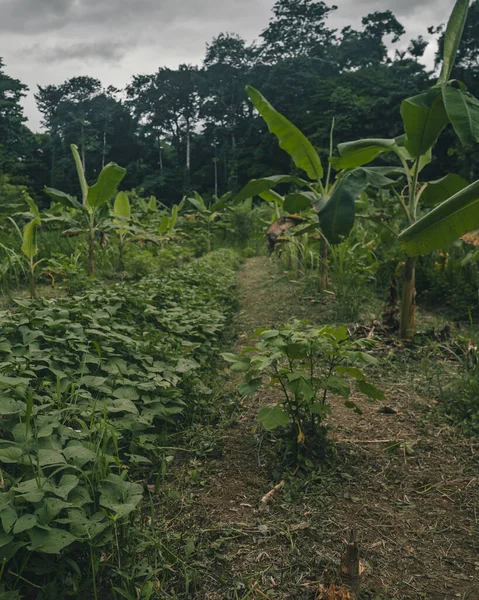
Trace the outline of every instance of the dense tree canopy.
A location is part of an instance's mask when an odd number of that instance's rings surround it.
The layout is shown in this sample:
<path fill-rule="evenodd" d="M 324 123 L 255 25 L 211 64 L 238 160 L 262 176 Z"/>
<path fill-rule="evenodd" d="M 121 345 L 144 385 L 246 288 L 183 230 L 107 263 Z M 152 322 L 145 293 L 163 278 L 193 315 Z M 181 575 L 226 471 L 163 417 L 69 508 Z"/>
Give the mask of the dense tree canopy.
<path fill-rule="evenodd" d="M 260 33 L 258 41 L 252 44 L 233 33 L 221 33 L 208 44 L 202 66 L 181 65 L 176 69 L 161 67 L 154 74 L 134 75 L 124 91 L 105 86 L 97 79 L 85 76 L 73 77 L 59 85 L 39 86 L 35 96 L 45 133 L 35 135 L 27 129 L 20 100 L 26 94 L 26 86 L 8 74 L 0 59 L 0 171 L 10 182 L 26 185 L 37 199 L 44 197 L 41 191 L 45 184 L 74 192 L 75 178 L 69 147 L 72 142 L 78 145 L 88 179 L 93 180 L 106 162 L 115 161 L 129 169 L 123 186 L 143 190 L 170 205 L 193 187 L 206 194 L 219 194 L 239 187 L 259 173 L 291 170 L 289 159 L 265 133 L 265 126 L 255 113 L 244 92 L 247 83 L 257 87 L 283 113 L 309 136 L 323 155 L 328 151 L 331 120 L 336 118 L 335 141 L 340 142 L 361 137 L 395 136 L 402 130 L 398 102 L 426 88 L 431 76 L 419 61 L 428 45 L 421 36 L 411 41 L 407 50 L 394 53 L 390 46 L 404 37 L 405 29 L 390 11 L 377 11 L 365 16 L 359 29 L 348 26 L 339 31 L 328 27 L 328 17 L 336 8 L 318 0 L 276 0 L 268 26 Z M 455 71 L 458 78 L 464 80 L 476 95 L 479 90 L 479 4 L 477 0 L 472 5 Z M 436 167 L 439 173 L 445 163 L 468 176 L 477 170 L 476 157 L 466 149 L 460 149 L 453 135 L 439 146 Z M 439 27 L 429 31 L 442 34 Z"/>

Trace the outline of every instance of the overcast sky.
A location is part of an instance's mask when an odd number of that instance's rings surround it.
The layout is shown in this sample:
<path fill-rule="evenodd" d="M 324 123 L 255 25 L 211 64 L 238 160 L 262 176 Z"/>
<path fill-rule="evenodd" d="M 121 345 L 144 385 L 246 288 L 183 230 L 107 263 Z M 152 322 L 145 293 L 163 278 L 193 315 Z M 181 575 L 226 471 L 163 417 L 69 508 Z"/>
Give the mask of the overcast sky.
<path fill-rule="evenodd" d="M 58 84 L 73 76 L 86 75 L 97 77 L 106 85 L 124 86 L 134 74 L 154 72 L 159 66 L 175 67 L 182 63 L 199 64 L 204 56 L 205 44 L 221 32 L 234 32 L 253 42 L 269 21 L 274 0 L 0 0 L 0 55 L 4 58 L 7 73 L 27 84 L 31 90 L 24 103 L 30 127 L 38 130 L 40 118 L 32 97 L 37 85 Z M 427 26 L 446 22 L 455 0 L 336 0 L 337 10 L 329 20 L 330 27 L 340 28 L 349 24 L 359 27 L 361 17 L 372 11 L 391 9 L 407 30 L 402 45 L 407 45 L 408 40 L 421 34 L 427 36 Z M 424 59 L 430 64 L 435 49 L 430 46 Z"/>

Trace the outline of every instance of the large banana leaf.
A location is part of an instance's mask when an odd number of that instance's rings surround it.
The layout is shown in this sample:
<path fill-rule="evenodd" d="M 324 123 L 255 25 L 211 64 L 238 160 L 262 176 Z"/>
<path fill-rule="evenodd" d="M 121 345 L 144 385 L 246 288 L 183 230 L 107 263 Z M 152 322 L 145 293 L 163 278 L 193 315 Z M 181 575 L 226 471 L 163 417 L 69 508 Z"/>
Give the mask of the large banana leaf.
<path fill-rule="evenodd" d="M 129 220 L 131 217 L 131 212 L 129 200 L 128 196 L 126 192 L 119 192 L 115 199 L 113 211 L 114 216 L 121 219 L 125 220 Z"/>
<path fill-rule="evenodd" d="M 37 206 L 33 200 L 28 194 L 24 193 L 24 198 L 27 203 L 28 203 L 29 207 L 34 219 L 40 219 L 40 214 L 39 210 Z"/>
<path fill-rule="evenodd" d="M 472 144 L 479 141 L 479 102 L 476 98 L 466 91 L 449 85 L 443 85 L 442 90 L 445 109 L 448 117 L 455 131 L 463 145 Z"/>
<path fill-rule="evenodd" d="M 36 243 L 36 228 L 41 225 L 41 221 L 39 216 L 33 218 L 25 227 L 23 234 L 23 240 L 22 244 L 21 249 L 24 254 L 28 259 L 32 259 L 37 253 L 38 249 Z"/>
<path fill-rule="evenodd" d="M 259 195 L 263 200 L 277 204 L 279 206 L 283 206 L 284 202 L 284 197 L 279 194 L 273 190 L 268 190 L 261 192 Z"/>
<path fill-rule="evenodd" d="M 131 211 L 130 207 L 129 198 L 126 192 L 119 192 L 115 199 L 113 210 L 116 225 L 119 225 L 120 235 L 126 234 L 128 223 L 131 218 Z"/>
<path fill-rule="evenodd" d="M 355 168 L 366 164 L 372 161 L 380 154 L 386 152 L 398 152 L 398 147 L 395 139 L 363 139 L 355 141 L 343 143 L 338 145 L 338 150 L 341 158 L 334 158 L 331 161 L 336 170 Z"/>
<path fill-rule="evenodd" d="M 425 190 L 421 196 L 421 203 L 427 206 L 436 206 L 451 197 L 458 192 L 467 187 L 468 182 L 457 174 L 449 174 L 442 178 L 429 182 Z"/>
<path fill-rule="evenodd" d="M 440 134 L 448 123 L 448 117 L 446 113 L 440 88 L 436 87 L 418 95 L 410 98 L 403 101 L 401 107 L 401 114 L 403 121 L 406 134 L 405 146 L 412 158 L 416 158 L 427 153 L 435 144 Z"/>
<path fill-rule="evenodd" d="M 308 192 L 303 193 L 299 192 L 288 194 L 285 198 L 283 209 L 288 213 L 298 213 L 312 208 L 312 203 L 313 199 L 308 194 Z M 311 191 L 311 193 L 315 200 L 317 197 Z"/>
<path fill-rule="evenodd" d="M 417 256 L 425 254 L 445 246 L 469 232 L 479 229 L 479 181 L 476 181 L 453 196 L 438 206 L 400 234 L 399 240 L 403 248 L 409 256 Z"/>
<path fill-rule="evenodd" d="M 319 214 L 319 224 L 325 236 L 331 244 L 340 243 L 350 232 L 354 224 L 356 209 L 356 201 L 368 187 L 381 188 L 389 185 L 395 182 L 383 175 L 384 169 L 377 170 L 374 168 L 360 167 L 348 172 L 340 178 L 329 199 L 324 204 L 324 198 L 314 205 Z"/>
<path fill-rule="evenodd" d="M 148 202 L 147 206 L 147 210 L 149 213 L 153 213 L 157 211 L 157 200 L 155 196 L 150 196 L 149 202 Z"/>
<path fill-rule="evenodd" d="M 96 184 L 88 188 L 87 205 L 91 208 L 96 208 L 101 206 L 110 200 L 117 191 L 119 185 L 126 174 L 126 170 L 115 163 L 109 163 L 101 171 Z"/>
<path fill-rule="evenodd" d="M 71 148 L 73 156 L 75 161 L 78 177 L 80 184 L 81 190 L 82 192 L 83 204 L 87 204 L 89 187 L 86 181 L 85 175 L 82 162 L 79 154 L 77 146 L 71 143 Z"/>
<path fill-rule="evenodd" d="M 469 0 L 456 0 L 455 6 L 450 17 L 446 30 L 444 38 L 444 52 L 442 69 L 439 79 L 439 83 L 444 83 L 448 81 L 455 61 L 456 55 L 462 36 L 468 12 L 469 4 Z"/>
<path fill-rule="evenodd" d="M 355 216 L 355 201 L 368 186 L 367 178 L 363 170 L 358 169 L 347 173 L 340 181 L 334 190 L 328 202 L 319 211 L 319 222 L 321 229 L 328 241 L 332 244 L 338 244 L 349 234 L 354 224 Z"/>
<path fill-rule="evenodd" d="M 301 184 L 308 184 L 305 181 L 295 177 L 286 175 L 277 175 L 258 179 L 253 179 L 234 197 L 234 203 L 237 203 L 247 199 L 259 196 L 263 193 L 271 190 L 278 185 L 282 183 L 286 183 L 295 182 Z"/>
<path fill-rule="evenodd" d="M 48 187 L 44 187 L 44 192 L 52 198 L 56 202 L 62 205 L 71 208 L 83 209 L 83 205 L 74 197 L 66 193 L 56 189 Z"/>
<path fill-rule="evenodd" d="M 179 206 L 176 204 L 172 206 L 171 212 L 170 227 L 170 231 L 172 231 L 176 226 L 178 218 L 179 210 Z"/>
<path fill-rule="evenodd" d="M 194 197 L 188 197 L 187 200 L 202 214 L 207 212 L 207 208 L 202 197 L 196 192 L 193 192 Z"/>
<path fill-rule="evenodd" d="M 288 153 L 292 158 L 296 166 L 306 172 L 311 180 L 321 181 L 323 174 L 323 169 L 319 156 L 311 143 L 301 131 L 287 119 L 282 115 L 263 97 L 261 93 L 251 86 L 246 86 L 246 90 L 252 102 L 267 124 L 270 131 L 278 138 L 280 147 Z"/>

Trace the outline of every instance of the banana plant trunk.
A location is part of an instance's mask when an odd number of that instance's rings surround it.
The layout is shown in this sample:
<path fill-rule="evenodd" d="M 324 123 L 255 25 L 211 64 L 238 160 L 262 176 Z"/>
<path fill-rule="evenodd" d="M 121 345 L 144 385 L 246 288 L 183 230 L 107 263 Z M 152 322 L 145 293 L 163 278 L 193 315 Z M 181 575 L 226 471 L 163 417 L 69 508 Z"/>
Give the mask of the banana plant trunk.
<path fill-rule="evenodd" d="M 95 271 L 95 231 L 93 227 L 91 227 L 89 233 L 89 275 L 93 278 Z"/>
<path fill-rule="evenodd" d="M 119 272 L 123 272 L 125 270 L 124 263 L 124 247 L 125 243 L 123 238 L 124 237 L 120 235 L 119 244 L 119 253 L 118 268 Z"/>
<path fill-rule="evenodd" d="M 328 283 L 329 274 L 328 261 L 328 244 L 326 238 L 321 234 L 320 245 L 320 272 L 319 285 L 320 293 L 327 289 Z"/>
<path fill-rule="evenodd" d="M 401 339 L 410 339 L 414 336 L 415 328 L 415 280 L 416 258 L 407 258 L 405 263 L 404 272 L 404 277 L 402 289 L 400 320 L 400 335 Z"/>
<path fill-rule="evenodd" d="M 30 294 L 32 299 L 35 299 L 36 297 L 35 275 L 35 272 L 33 264 L 30 264 Z"/>

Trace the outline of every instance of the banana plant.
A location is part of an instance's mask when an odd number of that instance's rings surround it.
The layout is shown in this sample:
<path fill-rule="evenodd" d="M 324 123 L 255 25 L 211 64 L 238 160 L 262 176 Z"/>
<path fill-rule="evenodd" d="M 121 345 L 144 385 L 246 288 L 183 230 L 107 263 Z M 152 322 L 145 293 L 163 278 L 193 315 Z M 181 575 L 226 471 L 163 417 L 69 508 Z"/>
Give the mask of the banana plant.
<path fill-rule="evenodd" d="M 67 207 L 77 209 L 74 219 L 75 227 L 62 233 L 65 235 L 76 235 L 84 233 L 88 235 L 88 271 L 90 276 L 94 276 L 95 268 L 95 245 L 97 237 L 102 237 L 101 224 L 105 222 L 108 217 L 104 210 L 107 204 L 116 193 L 119 185 L 126 174 L 126 170 L 115 163 L 110 163 L 105 166 L 100 173 L 97 182 L 92 186 L 88 185 L 82 163 L 77 146 L 72 144 L 71 148 L 75 163 L 82 195 L 82 203 L 74 197 L 64 192 L 45 186 L 44 191 L 54 200 Z"/>
<path fill-rule="evenodd" d="M 128 195 L 124 192 L 119 192 L 116 196 L 113 209 L 114 218 L 114 224 L 115 224 L 119 239 L 119 246 L 118 267 L 120 271 L 124 271 L 124 251 L 129 232 L 129 228 L 128 228 L 131 218 L 131 209 Z"/>
<path fill-rule="evenodd" d="M 165 240 L 165 237 L 159 237 L 144 230 L 137 218 L 132 215 L 129 196 L 126 192 L 119 192 L 115 199 L 113 207 L 113 221 L 105 223 L 103 227 L 104 231 L 109 231 L 113 229 L 118 235 L 119 256 L 118 265 L 119 272 L 124 270 L 124 255 L 127 244 L 132 243 L 152 243 L 160 247 Z M 165 233 L 170 236 L 175 228 L 178 212 L 178 207 L 176 204 L 172 209 L 172 217 L 164 216 L 157 230 L 159 234 Z"/>
<path fill-rule="evenodd" d="M 224 194 L 221 198 L 214 197 L 212 202 L 207 205 L 201 195 L 197 192 L 193 191 L 191 196 L 185 198 L 197 211 L 193 218 L 200 221 L 206 226 L 207 232 L 207 249 L 209 253 L 211 250 L 212 229 L 214 224 L 221 216 L 221 211 L 225 209 L 227 200 L 231 194 L 229 193 Z"/>
<path fill-rule="evenodd" d="M 340 244 L 350 232 L 354 222 L 356 200 L 369 186 L 383 187 L 392 183 L 380 170 L 373 168 L 363 168 L 338 172 L 334 181 L 332 176 L 333 164 L 330 160 L 325 174 L 319 155 L 310 141 L 299 129 L 273 107 L 259 91 L 250 86 L 246 86 L 247 94 L 255 107 L 268 125 L 269 131 L 277 137 L 280 147 L 290 155 L 296 167 L 306 173 L 308 179 L 287 175 L 277 175 L 251 180 L 239 193 L 235 198 L 236 202 L 256 196 L 273 203 L 277 206 L 278 218 L 283 221 L 277 225 L 288 225 L 294 222 L 294 213 L 306 213 L 310 222 L 308 227 L 297 233 L 301 234 L 313 230 L 319 230 L 321 235 L 320 252 L 320 289 L 325 290 L 328 280 L 328 244 Z M 299 190 L 282 197 L 273 189 L 282 184 L 294 184 Z M 332 154 L 334 125 L 333 121 L 330 138 L 330 155 Z M 279 206 L 285 214 L 280 215 Z"/>
<path fill-rule="evenodd" d="M 6 217 L 13 225 L 18 235 L 22 242 L 21 249 L 23 256 L 23 261 L 21 254 L 17 254 L 12 250 L 1 244 L 0 245 L 7 254 L 8 261 L 2 265 L 1 271 L 6 272 L 12 265 L 24 263 L 21 265 L 23 273 L 28 272 L 30 294 L 32 298 L 36 298 L 36 288 L 35 284 L 36 278 L 36 268 L 46 260 L 44 259 L 36 261 L 35 259 L 38 254 L 37 235 L 37 231 L 42 223 L 38 207 L 29 195 L 24 191 L 22 196 L 29 206 L 32 218 L 25 226 L 22 232 L 15 220 L 10 217 Z"/>
<path fill-rule="evenodd" d="M 35 259 L 38 254 L 37 235 L 37 230 L 41 225 L 41 218 L 38 208 L 33 200 L 25 192 L 24 198 L 28 204 L 33 218 L 28 222 L 23 231 L 21 250 L 25 257 L 28 265 L 29 278 L 30 282 L 30 293 L 32 298 L 36 298 L 36 287 L 35 283 L 36 277 L 36 269 L 46 259 L 42 259 L 37 261 Z"/>
<path fill-rule="evenodd" d="M 444 53 L 441 73 L 435 85 L 418 95 L 404 100 L 401 105 L 401 113 L 405 134 L 395 139 L 365 139 L 338 145 L 340 157 L 334 163 L 337 168 L 354 170 L 387 153 L 395 155 L 398 165 L 383 168 L 386 175 L 399 174 L 401 179 L 391 189 L 404 214 L 407 228 L 398 235 L 399 241 L 407 256 L 404 266 L 400 319 L 400 335 L 404 339 L 414 336 L 415 324 L 414 306 L 416 257 L 442 247 L 470 231 L 479 228 L 479 180 L 471 184 L 456 174 L 450 173 L 436 181 L 422 181 L 422 169 L 431 162 L 433 149 L 439 137 L 447 125 L 451 125 L 462 144 L 471 144 L 479 141 L 479 101 L 468 93 L 464 84 L 450 77 L 468 13 L 469 0 L 457 0 L 447 26 L 444 39 Z"/>

